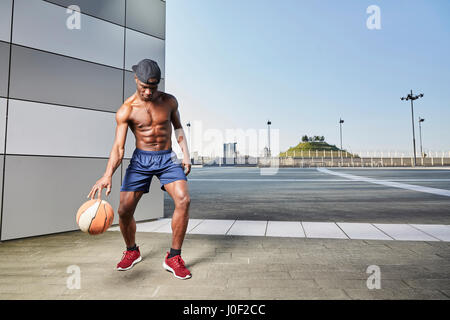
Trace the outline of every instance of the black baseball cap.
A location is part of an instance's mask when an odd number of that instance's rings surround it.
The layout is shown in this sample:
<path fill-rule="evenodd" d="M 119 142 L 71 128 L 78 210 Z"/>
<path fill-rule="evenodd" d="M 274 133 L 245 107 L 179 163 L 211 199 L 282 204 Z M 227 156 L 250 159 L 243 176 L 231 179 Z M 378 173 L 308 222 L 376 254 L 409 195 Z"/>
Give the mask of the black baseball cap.
<path fill-rule="evenodd" d="M 152 84 L 155 82 L 149 82 L 149 80 L 153 78 L 157 79 L 157 83 L 159 83 L 161 78 L 161 71 L 157 63 L 157 62 L 154 61 L 150 59 L 142 59 L 137 65 L 133 65 L 132 68 L 136 75 L 139 80 L 144 83 Z"/>

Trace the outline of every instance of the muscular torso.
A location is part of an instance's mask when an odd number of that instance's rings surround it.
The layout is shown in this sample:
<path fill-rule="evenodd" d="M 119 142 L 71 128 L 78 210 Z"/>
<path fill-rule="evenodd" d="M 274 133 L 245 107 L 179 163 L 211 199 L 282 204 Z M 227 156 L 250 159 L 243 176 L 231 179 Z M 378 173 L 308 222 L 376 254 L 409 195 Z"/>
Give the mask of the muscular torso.
<path fill-rule="evenodd" d="M 136 93 L 124 103 L 130 106 L 130 111 L 128 119 L 128 126 L 134 134 L 136 139 L 136 148 L 143 150 L 152 151 L 165 150 L 171 148 L 172 144 L 171 139 L 172 131 L 171 114 L 174 109 L 173 101 L 170 95 L 163 92 L 159 92 L 160 94 L 151 102 L 143 101 L 138 98 Z"/>

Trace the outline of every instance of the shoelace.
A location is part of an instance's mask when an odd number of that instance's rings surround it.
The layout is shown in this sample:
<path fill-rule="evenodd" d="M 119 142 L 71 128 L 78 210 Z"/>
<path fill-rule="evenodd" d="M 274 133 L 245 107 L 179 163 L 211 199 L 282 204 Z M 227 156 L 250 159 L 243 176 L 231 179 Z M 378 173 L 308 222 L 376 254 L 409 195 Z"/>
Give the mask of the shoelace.
<path fill-rule="evenodd" d="M 175 255 L 174 263 L 175 263 L 177 267 L 181 267 L 185 268 L 184 262 L 182 258 L 180 257 L 182 256 L 177 255 L 176 257 Z"/>
<path fill-rule="evenodd" d="M 125 260 L 123 259 L 125 258 L 129 260 L 132 260 L 133 259 L 132 257 L 132 253 L 134 253 L 130 250 L 129 252 L 128 250 L 123 252 L 123 256 L 121 260 Z"/>

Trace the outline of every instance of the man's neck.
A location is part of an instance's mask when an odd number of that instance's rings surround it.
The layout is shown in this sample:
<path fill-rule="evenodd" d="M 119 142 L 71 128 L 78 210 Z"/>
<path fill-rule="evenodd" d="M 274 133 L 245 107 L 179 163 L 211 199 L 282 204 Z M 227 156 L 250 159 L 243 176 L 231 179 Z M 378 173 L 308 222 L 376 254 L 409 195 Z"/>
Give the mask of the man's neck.
<path fill-rule="evenodd" d="M 147 100 L 143 100 L 140 95 L 136 92 L 136 94 L 138 98 L 141 102 L 154 102 L 161 96 L 161 92 L 159 91 L 157 91 L 151 99 Z"/>

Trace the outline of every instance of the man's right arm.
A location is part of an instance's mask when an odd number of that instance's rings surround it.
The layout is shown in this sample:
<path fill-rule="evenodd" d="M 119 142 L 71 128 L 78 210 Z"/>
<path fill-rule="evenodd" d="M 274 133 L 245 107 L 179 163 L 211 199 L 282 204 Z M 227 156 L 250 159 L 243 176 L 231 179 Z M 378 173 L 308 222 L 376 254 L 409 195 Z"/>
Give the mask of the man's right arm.
<path fill-rule="evenodd" d="M 120 165 L 124 156 L 125 144 L 128 128 L 128 120 L 131 109 L 130 105 L 124 104 L 119 109 L 116 114 L 116 120 L 117 124 L 116 129 L 115 138 L 108 162 L 107 167 L 104 174 L 95 184 L 92 188 L 88 196 L 93 199 L 98 191 L 101 194 L 103 188 L 107 188 L 106 193 L 107 197 L 110 194 L 112 185 L 112 177 L 115 171 Z"/>
<path fill-rule="evenodd" d="M 128 120 L 130 109 L 130 105 L 124 105 L 116 112 L 116 120 L 117 124 L 114 143 L 110 155 L 106 170 L 104 174 L 105 177 L 112 177 L 115 171 L 120 165 L 122 161 L 124 155 L 125 149 L 125 144 L 128 128 Z"/>

